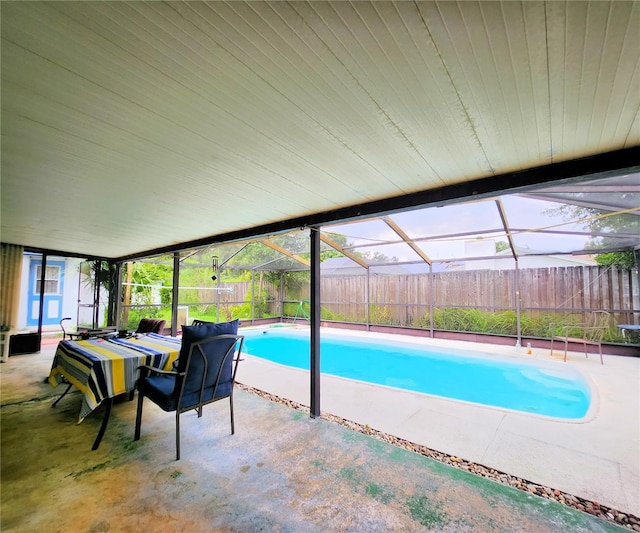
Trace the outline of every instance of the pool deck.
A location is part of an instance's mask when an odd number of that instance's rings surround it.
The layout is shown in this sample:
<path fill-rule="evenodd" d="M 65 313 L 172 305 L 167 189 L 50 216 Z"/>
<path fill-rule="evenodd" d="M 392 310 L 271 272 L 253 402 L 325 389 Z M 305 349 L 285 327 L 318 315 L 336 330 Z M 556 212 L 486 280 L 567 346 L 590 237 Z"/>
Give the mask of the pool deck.
<path fill-rule="evenodd" d="M 321 376 L 321 413 L 333 415 L 447 454 L 473 462 L 637 516 L 640 512 L 640 357 L 605 356 L 604 365 L 600 364 L 598 355 L 570 352 L 566 364 L 562 361 L 564 352 L 533 348 L 531 356 L 513 347 L 491 345 L 492 352 L 527 361 L 542 361 L 546 364 L 570 365 L 580 371 L 592 385 L 593 403 L 585 418 L 575 421 L 566 421 L 364 383 L 326 375 Z M 311 397 L 308 371 L 286 367 L 247 355 L 238 370 L 238 382 L 307 406 Z M 434 347 L 446 347 L 487 352 L 489 346 L 466 342 L 410 337 L 403 337 L 403 341 Z M 397 339 L 396 335 L 339 330 L 350 335 Z"/>

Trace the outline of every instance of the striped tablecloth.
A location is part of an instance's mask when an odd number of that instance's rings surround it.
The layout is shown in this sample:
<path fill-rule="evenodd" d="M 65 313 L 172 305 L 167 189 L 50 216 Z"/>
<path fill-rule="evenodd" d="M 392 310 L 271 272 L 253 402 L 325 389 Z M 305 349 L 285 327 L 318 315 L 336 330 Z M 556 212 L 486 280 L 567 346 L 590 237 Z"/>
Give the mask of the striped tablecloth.
<path fill-rule="evenodd" d="M 151 334 L 139 334 L 137 338 L 120 339 L 116 338 L 73 341 L 63 340 L 58 344 L 49 377 L 49 383 L 55 387 L 65 378 L 82 392 L 84 396 L 79 417 L 79 423 L 104 400 L 134 390 L 139 375 L 138 366 L 147 364 L 161 369 L 170 370 L 173 362 L 178 358 L 181 343 L 181 339 Z"/>

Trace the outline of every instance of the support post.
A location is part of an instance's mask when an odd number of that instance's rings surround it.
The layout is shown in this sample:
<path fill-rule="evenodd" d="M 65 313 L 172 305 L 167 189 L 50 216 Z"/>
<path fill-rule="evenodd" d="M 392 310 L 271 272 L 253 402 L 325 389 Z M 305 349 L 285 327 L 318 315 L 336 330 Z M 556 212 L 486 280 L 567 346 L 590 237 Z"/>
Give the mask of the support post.
<path fill-rule="evenodd" d="M 517 257 L 515 257 L 515 271 L 514 269 L 515 277 L 515 300 L 516 314 L 517 336 L 516 347 L 520 347 L 522 343 L 521 336 L 521 319 L 520 296 L 520 291 L 519 268 L 519 262 Z"/>
<path fill-rule="evenodd" d="M 284 319 L 284 297 L 285 293 L 284 288 L 284 273 L 282 270 L 280 273 L 279 300 L 279 318 L 280 316 L 279 322 L 283 323 Z"/>
<path fill-rule="evenodd" d="M 176 251 L 173 254 L 173 264 L 172 287 L 172 302 L 171 317 L 172 315 L 171 324 L 171 336 L 177 336 L 178 324 L 179 287 L 180 271 L 180 253 Z"/>
<path fill-rule="evenodd" d="M 252 270 L 251 273 L 251 325 L 254 325 L 255 315 L 255 270 Z"/>
<path fill-rule="evenodd" d="M 122 263 L 113 264 L 113 282 L 110 291 L 110 300 L 112 293 L 114 300 L 112 303 L 112 320 L 108 323 L 111 325 L 115 325 L 119 330 L 121 327 L 121 315 L 122 293 Z"/>
<path fill-rule="evenodd" d="M 93 309 L 92 328 L 96 329 L 102 327 L 102 324 L 100 324 L 100 294 L 101 290 L 100 283 L 100 278 L 102 270 L 102 262 L 96 259 L 93 263 L 93 286 L 94 290 L 93 299 Z"/>
<path fill-rule="evenodd" d="M 310 258 L 311 262 L 310 269 L 310 338 L 310 377 L 311 381 L 310 388 L 311 392 L 310 399 L 310 414 L 311 418 L 318 418 L 320 415 L 320 316 L 321 312 L 320 299 L 320 233 L 317 228 L 311 228 L 310 233 Z"/>
<path fill-rule="evenodd" d="M 216 291 L 215 289 L 216 311 L 216 322 L 220 322 L 220 294 L 221 276 L 220 272 L 221 272 L 220 268 L 216 268 L 214 271 L 214 275 L 216 278 L 215 283 Z M 252 325 L 253 323 L 253 317 L 252 319 Z"/>
<path fill-rule="evenodd" d="M 39 296 L 38 324 L 37 335 L 37 350 L 39 353 L 41 348 L 42 328 L 44 312 L 44 305 L 45 285 L 47 262 L 47 254 L 43 252 L 41 262 L 41 276 L 39 282 L 39 287 L 40 291 Z"/>
<path fill-rule="evenodd" d="M 368 268 L 366 272 L 367 277 L 366 278 L 365 310 L 366 330 L 370 331 L 371 324 L 370 309 L 370 269 Z"/>
<path fill-rule="evenodd" d="M 434 285 L 434 278 L 433 267 L 432 263 L 429 263 L 429 271 L 430 293 L 429 309 L 430 319 L 430 337 L 434 339 L 434 302 L 435 298 Z"/>

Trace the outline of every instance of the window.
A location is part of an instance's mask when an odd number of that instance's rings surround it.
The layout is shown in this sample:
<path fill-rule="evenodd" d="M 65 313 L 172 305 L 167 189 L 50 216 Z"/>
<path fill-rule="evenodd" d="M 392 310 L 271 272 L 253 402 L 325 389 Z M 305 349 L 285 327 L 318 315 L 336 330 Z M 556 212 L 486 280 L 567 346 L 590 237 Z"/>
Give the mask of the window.
<path fill-rule="evenodd" d="M 60 278 L 60 266 L 46 266 L 44 288 L 45 294 L 59 294 Z M 34 285 L 35 289 L 35 294 L 40 294 L 40 281 L 42 269 L 41 265 L 36 266 L 36 277 Z"/>

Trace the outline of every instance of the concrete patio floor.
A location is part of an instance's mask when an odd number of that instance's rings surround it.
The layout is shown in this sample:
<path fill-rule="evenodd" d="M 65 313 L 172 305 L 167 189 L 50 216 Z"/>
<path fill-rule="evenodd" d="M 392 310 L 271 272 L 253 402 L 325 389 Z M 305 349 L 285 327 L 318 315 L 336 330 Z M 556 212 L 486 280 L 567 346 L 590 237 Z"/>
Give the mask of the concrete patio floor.
<path fill-rule="evenodd" d="M 135 402 L 117 401 L 104 439 L 98 451 L 89 450 L 101 421 L 101 409 L 77 425 L 81 395 L 72 392 L 53 410 L 50 405 L 62 391 L 45 384 L 56 345 L 43 347 L 41 354 L 15 356 L 0 367 L 2 403 L 1 434 L 2 513 L 0 527 L 3 532 L 112 531 L 196 532 L 265 531 L 301 532 L 328 531 L 516 531 L 531 532 L 626 531 L 612 523 L 558 503 L 470 474 L 324 419 L 310 419 L 308 414 L 239 389 L 236 393 L 236 435 L 230 436 L 228 403 L 222 401 L 207 408 L 201 420 L 191 413 L 182 416 L 182 459 L 175 462 L 175 417 L 147 403 L 145 407 L 141 441 L 133 442 Z M 396 404 L 385 407 L 379 391 L 356 389 L 341 399 L 325 376 L 323 380 L 323 412 L 332 412 L 345 400 L 344 413 L 332 413 L 353 420 L 363 415 L 371 427 L 388 425 L 386 410 L 396 408 Z M 292 374 L 268 377 L 274 366 L 261 367 L 261 362 L 247 356 L 241 367 L 240 381 L 254 387 L 263 378 L 276 388 L 289 385 L 293 401 L 300 377 Z M 412 419 L 421 422 L 414 401 L 404 396 L 399 403 L 413 411 Z M 405 415 L 398 411 L 393 424 L 403 426 Z"/>

